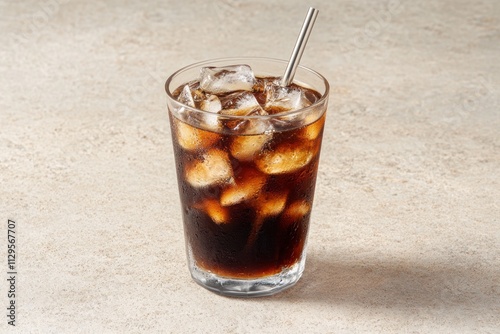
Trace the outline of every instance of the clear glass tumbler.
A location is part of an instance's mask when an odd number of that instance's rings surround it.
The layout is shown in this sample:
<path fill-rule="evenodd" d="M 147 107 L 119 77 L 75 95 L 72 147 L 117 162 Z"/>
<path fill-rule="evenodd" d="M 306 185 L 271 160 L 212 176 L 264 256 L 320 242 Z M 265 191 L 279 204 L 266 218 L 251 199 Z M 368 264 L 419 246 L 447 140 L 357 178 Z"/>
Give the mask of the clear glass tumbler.
<path fill-rule="evenodd" d="M 205 111 L 179 102 L 176 95 L 185 84 L 197 79 L 202 68 L 212 66 L 219 67 L 240 64 L 250 65 L 256 77 L 279 77 L 285 70 L 287 61 L 266 58 L 226 58 L 206 61 L 187 66 L 172 74 L 166 82 L 169 115 L 181 203 L 189 270 L 194 280 L 203 287 L 220 294 L 231 296 L 261 296 L 273 294 L 295 284 L 301 276 L 305 265 L 307 236 L 312 206 L 329 93 L 329 84 L 321 74 L 299 65 L 293 82 L 312 91 L 317 95 L 312 104 L 298 110 L 266 115 L 251 115 L 243 116 Z"/>

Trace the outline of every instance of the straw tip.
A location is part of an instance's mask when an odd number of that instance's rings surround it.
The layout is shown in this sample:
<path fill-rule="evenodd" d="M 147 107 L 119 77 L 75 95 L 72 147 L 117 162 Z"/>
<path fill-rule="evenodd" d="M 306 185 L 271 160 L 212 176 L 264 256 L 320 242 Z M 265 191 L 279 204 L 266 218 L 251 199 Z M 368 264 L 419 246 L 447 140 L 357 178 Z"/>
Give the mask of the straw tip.
<path fill-rule="evenodd" d="M 306 45 L 313 26 L 315 22 L 318 12 L 317 8 L 310 7 L 305 19 L 294 49 L 291 56 L 287 67 L 283 76 L 281 80 L 281 86 L 286 86 L 290 85 L 293 80 L 294 74 L 303 53 Z"/>

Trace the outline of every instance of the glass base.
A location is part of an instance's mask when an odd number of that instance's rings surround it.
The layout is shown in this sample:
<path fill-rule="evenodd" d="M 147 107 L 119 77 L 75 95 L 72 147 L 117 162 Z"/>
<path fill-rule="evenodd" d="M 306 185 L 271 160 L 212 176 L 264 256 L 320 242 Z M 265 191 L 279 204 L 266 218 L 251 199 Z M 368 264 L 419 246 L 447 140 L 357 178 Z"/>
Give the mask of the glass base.
<path fill-rule="evenodd" d="M 256 297 L 272 295 L 291 287 L 301 278 L 305 265 L 305 254 L 301 258 L 297 263 L 290 267 L 286 268 L 281 272 L 274 275 L 251 279 L 237 279 L 219 276 L 211 272 L 208 272 L 195 265 L 190 265 L 190 269 L 191 275 L 195 282 L 207 289 L 220 295 L 236 297 Z M 192 258 L 190 260 L 191 264 L 195 263 Z"/>

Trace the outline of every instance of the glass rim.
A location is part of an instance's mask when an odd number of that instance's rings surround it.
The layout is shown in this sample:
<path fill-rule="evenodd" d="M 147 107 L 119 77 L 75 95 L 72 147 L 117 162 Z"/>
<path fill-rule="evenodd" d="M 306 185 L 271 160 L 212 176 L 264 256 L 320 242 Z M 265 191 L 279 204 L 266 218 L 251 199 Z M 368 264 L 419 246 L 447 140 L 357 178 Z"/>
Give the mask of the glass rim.
<path fill-rule="evenodd" d="M 292 116 L 296 114 L 307 112 L 324 103 L 329 95 L 330 86 L 328 80 L 318 72 L 308 67 L 299 64 L 297 70 L 303 70 L 321 79 L 325 87 L 324 92 L 319 99 L 309 106 L 297 110 L 285 111 L 268 115 L 236 115 L 215 113 L 189 106 L 176 100 L 169 89 L 169 86 L 173 79 L 181 73 L 191 69 L 212 63 L 231 61 L 253 61 L 268 61 L 287 65 L 288 61 L 281 59 L 266 57 L 220 57 L 222 58 L 217 58 L 196 62 L 181 68 L 172 73 L 167 79 L 165 83 L 165 88 L 168 98 L 183 108 L 190 111 L 202 114 L 216 115 L 220 118 L 239 120 L 246 119 L 251 120 L 260 119 L 258 120 Z"/>

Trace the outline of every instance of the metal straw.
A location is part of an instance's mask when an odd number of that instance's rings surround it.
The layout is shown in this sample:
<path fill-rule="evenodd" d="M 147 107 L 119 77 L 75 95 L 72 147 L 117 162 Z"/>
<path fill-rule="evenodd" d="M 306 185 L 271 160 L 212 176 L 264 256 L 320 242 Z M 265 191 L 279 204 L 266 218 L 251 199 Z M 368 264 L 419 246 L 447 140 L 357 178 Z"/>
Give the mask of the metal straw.
<path fill-rule="evenodd" d="M 305 19 L 293 51 L 286 69 L 281 81 L 281 86 L 285 87 L 290 85 L 292 81 L 308 40 L 317 16 L 319 11 L 312 7 L 310 7 Z"/>

